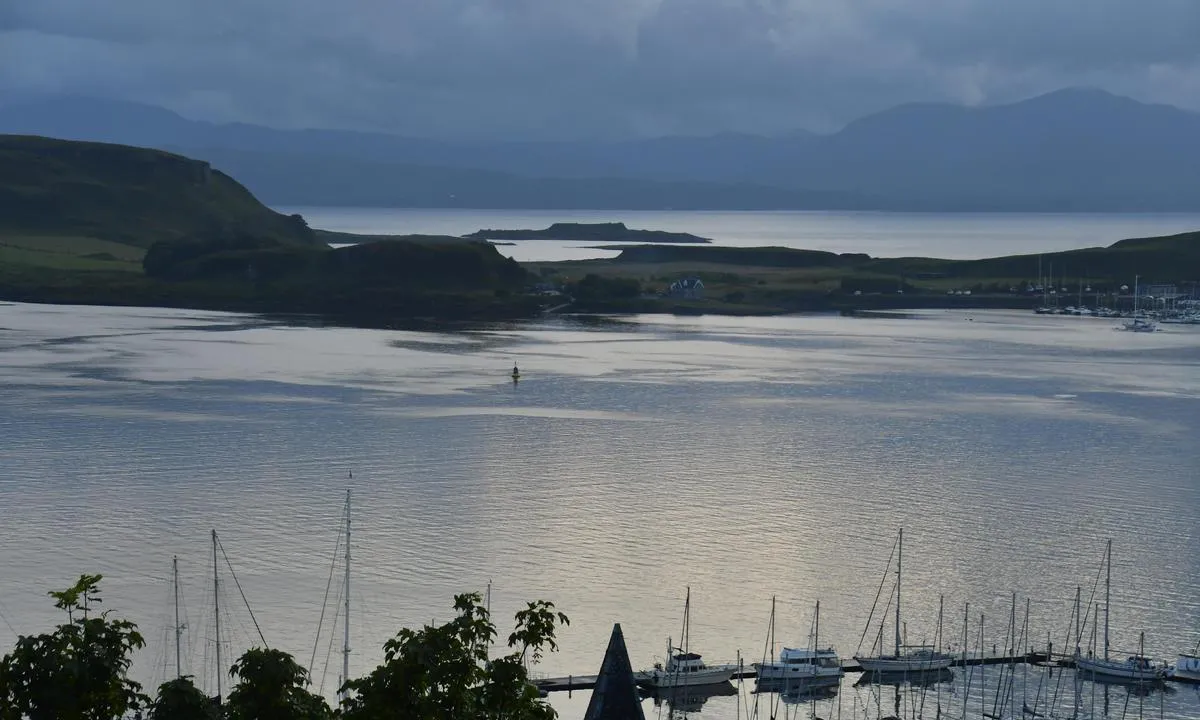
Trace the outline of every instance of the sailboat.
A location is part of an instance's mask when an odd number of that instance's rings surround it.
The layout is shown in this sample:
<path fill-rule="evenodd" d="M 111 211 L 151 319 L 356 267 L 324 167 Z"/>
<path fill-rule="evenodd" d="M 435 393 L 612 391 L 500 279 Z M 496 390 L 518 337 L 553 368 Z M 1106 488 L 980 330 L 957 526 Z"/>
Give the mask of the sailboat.
<path fill-rule="evenodd" d="M 901 583 L 903 532 L 901 528 L 898 536 L 895 593 L 895 632 L 894 653 L 890 655 L 866 656 L 855 655 L 854 659 L 860 664 L 864 671 L 885 674 L 930 672 L 944 670 L 950 667 L 954 660 L 952 655 L 939 652 L 932 645 L 904 645 L 901 640 Z M 882 638 L 882 624 L 879 634 Z"/>
<path fill-rule="evenodd" d="M 1157 323 L 1141 314 L 1139 307 L 1139 284 L 1140 276 L 1135 276 L 1134 301 L 1134 311 L 1133 316 L 1130 321 L 1122 324 L 1121 329 L 1132 332 L 1154 332 L 1158 330 Z"/>
<path fill-rule="evenodd" d="M 818 643 L 819 639 L 820 601 L 816 602 L 810 648 L 793 648 L 785 647 L 780 650 L 778 662 L 753 663 L 759 681 L 809 681 L 821 678 L 839 678 L 844 674 L 840 658 L 832 647 L 821 649 Z M 774 618 L 774 597 L 772 603 L 772 622 Z"/>
<path fill-rule="evenodd" d="M 1106 547 L 1104 563 L 1106 569 L 1104 618 L 1103 657 L 1096 657 L 1094 647 L 1084 656 L 1077 644 L 1074 656 L 1076 671 L 1080 675 L 1094 677 L 1099 676 L 1110 679 L 1129 680 L 1143 682 L 1163 680 L 1167 671 L 1163 664 L 1151 661 L 1143 655 L 1144 632 L 1139 642 L 1139 652 L 1122 660 L 1110 659 L 1109 632 L 1111 585 L 1111 563 L 1112 541 L 1108 540 Z"/>
<path fill-rule="evenodd" d="M 640 684 L 653 688 L 671 688 L 687 686 L 699 686 L 726 683 L 730 681 L 737 666 L 733 665 L 723 665 L 709 666 L 704 663 L 701 655 L 690 651 L 688 646 L 690 630 L 690 586 L 686 593 L 683 621 L 681 646 L 675 646 L 672 639 L 668 638 L 666 664 L 656 663 L 653 669 L 641 674 Z"/>
<path fill-rule="evenodd" d="M 338 561 L 337 550 L 342 550 L 342 587 L 340 598 L 343 604 L 342 608 L 334 610 L 331 621 L 330 634 L 336 632 L 339 616 L 341 617 L 343 634 L 341 651 L 342 659 L 342 667 L 338 682 L 338 698 L 344 699 L 346 691 L 346 684 L 349 679 L 349 662 L 351 651 L 350 641 L 351 553 L 351 490 L 347 489 L 343 508 L 342 525 L 338 533 L 338 539 L 330 569 L 329 579 L 326 589 L 309 666 L 310 677 L 316 679 L 318 675 L 315 670 L 318 649 L 321 645 L 330 590 L 332 588 Z M 319 687 L 323 692 L 325 675 L 321 674 Z M 333 640 L 331 636 L 328 645 L 330 651 L 333 646 Z M 490 581 L 489 583 L 489 606 L 490 604 Z M 352 471 L 348 479 L 353 480 Z M 329 658 L 325 660 L 327 668 Z"/>

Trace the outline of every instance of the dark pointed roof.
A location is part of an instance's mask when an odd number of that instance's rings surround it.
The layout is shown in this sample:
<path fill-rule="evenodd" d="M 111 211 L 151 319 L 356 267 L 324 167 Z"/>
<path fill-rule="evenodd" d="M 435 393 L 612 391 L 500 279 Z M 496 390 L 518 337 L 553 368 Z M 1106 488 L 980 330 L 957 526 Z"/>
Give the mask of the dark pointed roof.
<path fill-rule="evenodd" d="M 632 669 L 620 624 L 614 624 L 609 644 L 603 660 L 584 720 L 645 720 Z"/>

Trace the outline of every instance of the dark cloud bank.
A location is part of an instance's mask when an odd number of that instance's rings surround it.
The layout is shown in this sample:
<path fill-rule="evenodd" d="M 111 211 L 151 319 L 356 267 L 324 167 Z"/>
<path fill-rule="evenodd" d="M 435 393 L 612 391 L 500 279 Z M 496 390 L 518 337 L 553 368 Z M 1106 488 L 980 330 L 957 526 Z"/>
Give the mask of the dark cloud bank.
<path fill-rule="evenodd" d="M 161 105 L 200 120 L 253 122 L 279 127 L 341 127 L 423 136 L 531 138 L 631 137 L 722 132 L 782 133 L 800 128 L 831 130 L 861 115 L 910 101 L 930 100 L 969 104 L 1006 102 L 1067 86 L 1095 86 L 1144 100 L 1200 109 L 1200 7 L 1196 0 L 563 0 L 5 0 L 0 3 L 0 95 L 7 99 L 53 93 L 117 98 Z"/>

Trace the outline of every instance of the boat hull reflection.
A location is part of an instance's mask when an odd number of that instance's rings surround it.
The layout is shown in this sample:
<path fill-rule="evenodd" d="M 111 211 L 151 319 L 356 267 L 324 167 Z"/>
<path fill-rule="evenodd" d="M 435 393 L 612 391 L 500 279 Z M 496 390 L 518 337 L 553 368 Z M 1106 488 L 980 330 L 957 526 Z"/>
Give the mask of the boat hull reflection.
<path fill-rule="evenodd" d="M 720 683 L 701 685 L 694 685 L 658 688 L 640 688 L 641 697 L 653 699 L 655 708 L 665 704 L 672 710 L 686 713 L 699 712 L 710 697 L 731 696 L 737 694 L 737 689 L 731 682 L 725 681 Z"/>
<path fill-rule="evenodd" d="M 797 704 L 812 701 L 836 698 L 841 682 L 841 677 L 817 677 L 800 679 L 759 679 L 756 683 L 754 693 L 777 693 L 785 704 Z"/>
<path fill-rule="evenodd" d="M 878 673 L 864 672 L 854 684 L 855 688 L 871 685 L 907 685 L 925 687 L 952 681 L 955 676 L 950 669 L 942 669 L 921 672 L 899 673 Z"/>

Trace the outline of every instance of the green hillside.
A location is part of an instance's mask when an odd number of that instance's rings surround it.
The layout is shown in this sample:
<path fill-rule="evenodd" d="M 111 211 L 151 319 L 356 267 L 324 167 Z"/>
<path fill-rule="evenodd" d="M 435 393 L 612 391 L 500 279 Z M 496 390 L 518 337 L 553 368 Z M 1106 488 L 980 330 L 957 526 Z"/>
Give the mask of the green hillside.
<path fill-rule="evenodd" d="M 307 227 L 302 217 L 281 215 L 266 207 L 241 185 L 203 162 L 155 150 L 24 136 L 0 136 L 0 299 L 35 302 L 181 307 L 256 312 L 320 314 L 354 324 L 388 325 L 415 319 L 509 318 L 537 313 L 538 302 L 522 293 L 529 279 L 525 271 L 486 242 L 419 236 L 372 238 L 342 234 L 324 237 Z M 334 250 L 327 245 L 330 240 L 356 244 Z"/>
<path fill-rule="evenodd" d="M 910 278 L 925 276 L 952 279 L 1036 279 L 1040 260 L 1045 267 L 1054 266 L 1057 276 L 1064 274 L 1076 279 L 1123 281 L 1135 274 L 1166 282 L 1200 280 L 1200 231 L 1169 236 L 1122 240 L 1110 246 L 1032 255 L 1015 255 L 973 260 L 951 260 L 935 258 L 873 258 L 865 254 L 847 254 L 779 247 L 660 246 L 656 245 L 626 246 L 612 263 L 618 265 L 680 263 L 728 265 L 738 267 L 783 268 L 816 268 L 904 276 Z"/>
<path fill-rule="evenodd" d="M 144 249 L 158 241 L 238 231 L 286 243 L 311 244 L 318 242 L 301 219 L 279 214 L 264 206 L 240 184 L 203 162 L 159 151 L 108 144 L 66 141 L 41 137 L 0 135 L 0 240 L 5 246 L 0 261 L 58 265 L 54 257 L 40 258 L 40 250 L 53 255 L 93 256 L 100 264 L 118 262 L 129 253 L 113 252 L 110 243 Z"/>

